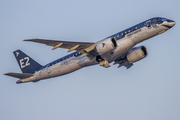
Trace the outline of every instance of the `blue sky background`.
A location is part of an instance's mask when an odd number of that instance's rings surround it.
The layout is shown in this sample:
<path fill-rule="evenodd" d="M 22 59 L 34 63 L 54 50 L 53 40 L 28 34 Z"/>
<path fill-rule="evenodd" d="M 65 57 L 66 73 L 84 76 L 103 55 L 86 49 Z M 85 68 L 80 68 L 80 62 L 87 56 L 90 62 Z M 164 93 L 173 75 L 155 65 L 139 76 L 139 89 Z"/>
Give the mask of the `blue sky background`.
<path fill-rule="evenodd" d="M 1 58 L 0 67 L 0 119 L 3 120 L 61 120 L 138 120 L 180 120 L 180 67 L 180 41 L 179 37 L 180 27 L 180 0 L 125 0 L 43 0 L 0 0 L 0 54 Z M 2 75 L 7 72 L 21 72 L 12 52 L 15 50 L 20 49 L 37 61 L 41 64 L 44 65 L 67 54 L 67 50 L 61 49 L 51 50 L 51 47 L 40 44 L 21 41 L 25 39 L 36 38 L 40 38 L 87 42 L 96 42 L 111 35 L 155 16 L 165 17 L 176 21 L 176 25 L 167 32 L 150 39 L 138 45 L 143 45 L 147 47 L 148 51 L 148 57 L 134 64 L 132 68 L 127 70 L 123 67 L 117 68 L 118 65 L 113 65 L 109 68 L 95 66 L 84 68 L 70 74 L 34 83 L 16 84 L 17 79 Z"/>

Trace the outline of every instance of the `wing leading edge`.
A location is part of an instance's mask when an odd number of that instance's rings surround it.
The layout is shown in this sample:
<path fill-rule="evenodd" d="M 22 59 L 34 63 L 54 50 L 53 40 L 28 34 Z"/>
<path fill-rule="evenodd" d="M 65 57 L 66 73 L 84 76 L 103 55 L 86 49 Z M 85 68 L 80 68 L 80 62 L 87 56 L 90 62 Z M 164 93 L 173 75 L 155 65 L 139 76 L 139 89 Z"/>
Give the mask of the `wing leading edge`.
<path fill-rule="evenodd" d="M 64 41 L 53 40 L 41 39 L 27 39 L 23 41 L 28 41 L 40 43 L 45 44 L 49 46 L 53 46 L 53 47 L 52 51 L 53 50 L 59 47 L 60 48 L 70 49 L 67 51 L 69 52 L 74 50 L 78 50 L 77 51 L 81 49 L 85 49 L 89 47 L 95 43 L 91 42 L 78 42 Z"/>
<path fill-rule="evenodd" d="M 64 41 L 53 40 L 41 39 L 27 39 L 23 41 L 27 41 L 34 42 L 45 44 L 49 46 L 53 46 L 52 50 L 56 49 L 57 48 L 61 48 L 68 49 L 68 52 L 70 52 L 74 50 L 78 51 L 78 52 L 82 53 L 82 57 L 86 56 L 90 58 L 88 59 L 90 59 L 94 58 L 93 51 L 98 42 L 97 43 L 89 42 L 80 42 Z"/>

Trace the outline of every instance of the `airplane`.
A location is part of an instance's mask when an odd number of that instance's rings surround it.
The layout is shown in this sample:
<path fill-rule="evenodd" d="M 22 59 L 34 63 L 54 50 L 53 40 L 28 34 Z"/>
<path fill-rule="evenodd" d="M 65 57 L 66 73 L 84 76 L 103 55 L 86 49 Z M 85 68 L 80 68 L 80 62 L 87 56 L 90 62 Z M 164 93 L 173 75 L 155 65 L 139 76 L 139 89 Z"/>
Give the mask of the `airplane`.
<path fill-rule="evenodd" d="M 3 74 L 6 75 L 21 79 L 16 82 L 17 84 L 21 83 L 30 82 L 37 82 L 44 79 L 55 77 L 67 74 L 77 70 L 81 68 L 89 66 L 98 64 L 106 68 L 110 67 L 110 63 L 114 62 L 114 64 L 112 65 L 119 64 L 118 68 L 122 66 L 126 67 L 128 69 L 134 65 L 132 64 L 144 58 L 149 54 L 145 46 L 134 47 L 135 45 L 157 35 L 162 34 L 175 25 L 175 21 L 168 19 L 160 17 L 154 17 L 122 31 L 115 34 L 97 42 L 80 42 L 60 41 L 56 40 L 38 39 L 27 39 L 23 41 L 35 42 L 45 44 L 53 47 L 52 50 L 57 48 L 61 48 L 68 49 L 68 53 L 75 50 L 76 51 L 72 53 L 56 60 L 43 66 L 24 53 L 20 49 L 13 52 L 16 59 L 22 72 L 23 73 L 15 73 L 11 72 Z"/>

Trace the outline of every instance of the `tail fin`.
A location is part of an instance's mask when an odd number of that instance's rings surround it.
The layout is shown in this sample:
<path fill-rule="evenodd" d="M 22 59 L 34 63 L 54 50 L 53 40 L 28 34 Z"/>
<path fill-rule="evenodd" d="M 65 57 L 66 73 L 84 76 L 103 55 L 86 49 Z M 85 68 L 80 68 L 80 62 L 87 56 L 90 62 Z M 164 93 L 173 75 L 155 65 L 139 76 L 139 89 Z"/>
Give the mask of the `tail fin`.
<path fill-rule="evenodd" d="M 17 50 L 13 52 L 16 59 L 22 72 L 25 73 L 33 73 L 37 70 L 41 68 L 42 66 L 27 55 L 20 50 Z"/>

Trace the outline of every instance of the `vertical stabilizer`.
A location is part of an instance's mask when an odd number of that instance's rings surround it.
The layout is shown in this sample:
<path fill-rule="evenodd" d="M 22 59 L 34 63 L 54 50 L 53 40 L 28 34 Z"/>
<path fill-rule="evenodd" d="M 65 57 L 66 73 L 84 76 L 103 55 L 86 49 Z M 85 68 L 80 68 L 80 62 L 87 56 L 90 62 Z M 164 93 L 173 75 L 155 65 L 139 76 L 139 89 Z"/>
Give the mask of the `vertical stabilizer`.
<path fill-rule="evenodd" d="M 18 63 L 20 68 L 23 73 L 33 73 L 37 70 L 41 68 L 42 66 L 27 55 L 20 50 L 17 50 L 13 52 Z"/>

